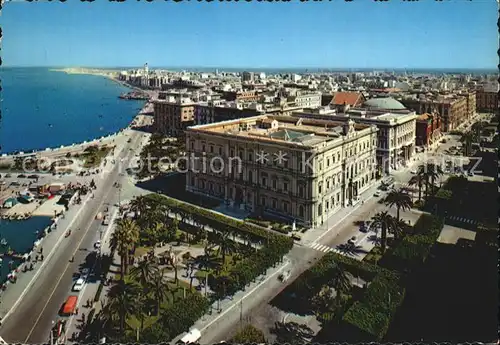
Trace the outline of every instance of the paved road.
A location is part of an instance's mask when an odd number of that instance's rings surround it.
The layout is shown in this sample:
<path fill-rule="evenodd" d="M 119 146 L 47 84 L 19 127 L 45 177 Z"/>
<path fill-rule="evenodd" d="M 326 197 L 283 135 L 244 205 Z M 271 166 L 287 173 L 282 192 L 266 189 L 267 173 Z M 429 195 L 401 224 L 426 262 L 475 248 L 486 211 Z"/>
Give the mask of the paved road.
<path fill-rule="evenodd" d="M 47 341 L 52 321 L 56 319 L 60 308 L 69 294 L 72 284 L 72 274 L 81 268 L 82 263 L 86 261 L 95 241 L 99 238 L 100 222 L 95 220 L 96 214 L 104 209 L 107 204 L 112 205 L 118 201 L 118 190 L 113 185 L 115 181 L 121 180 L 125 178 L 119 175 L 118 163 L 110 172 L 97 179 L 98 188 L 95 192 L 95 197 L 86 206 L 73 228 L 73 232 L 68 240 L 58 248 L 55 254 L 45 268 L 45 272 L 37 279 L 9 318 L 5 320 L 0 330 L 0 334 L 8 343 L 42 343 Z M 129 159 L 133 153 L 127 148 L 134 147 L 139 143 L 143 133 L 132 131 L 130 135 L 132 142 L 125 145 L 123 150 L 116 153 L 118 160 L 122 158 Z M 72 263 L 68 260 L 74 255 L 76 260 Z M 86 264 L 91 265 L 92 261 Z"/>

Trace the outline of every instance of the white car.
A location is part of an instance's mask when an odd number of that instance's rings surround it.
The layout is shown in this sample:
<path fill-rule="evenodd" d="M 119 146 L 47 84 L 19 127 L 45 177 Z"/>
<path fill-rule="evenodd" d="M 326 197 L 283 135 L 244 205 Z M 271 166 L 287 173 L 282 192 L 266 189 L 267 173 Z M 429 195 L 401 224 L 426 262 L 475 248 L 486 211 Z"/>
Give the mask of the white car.
<path fill-rule="evenodd" d="M 85 282 L 86 281 L 82 278 L 78 278 L 73 287 L 73 291 L 81 291 L 83 289 Z"/>
<path fill-rule="evenodd" d="M 411 172 L 411 174 L 417 174 L 417 170 L 416 169 L 412 169 Z"/>
<path fill-rule="evenodd" d="M 290 276 L 290 271 L 287 271 L 283 273 L 279 276 L 279 278 L 282 282 L 286 282 Z"/>
<path fill-rule="evenodd" d="M 378 191 L 374 193 L 374 197 L 380 197 L 380 191 L 379 193 Z"/>
<path fill-rule="evenodd" d="M 99 249 L 101 246 L 101 241 L 99 240 L 94 244 L 94 248 L 97 249 Z"/>

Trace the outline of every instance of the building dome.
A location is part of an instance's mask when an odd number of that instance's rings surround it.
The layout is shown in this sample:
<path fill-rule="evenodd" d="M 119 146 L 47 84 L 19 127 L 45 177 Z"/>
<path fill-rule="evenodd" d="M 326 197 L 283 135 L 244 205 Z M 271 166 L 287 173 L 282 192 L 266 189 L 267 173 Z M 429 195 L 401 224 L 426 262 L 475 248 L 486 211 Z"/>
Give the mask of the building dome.
<path fill-rule="evenodd" d="M 404 105 L 398 101 L 393 98 L 389 97 L 385 98 L 375 98 L 367 100 L 363 105 L 367 108 L 377 109 L 398 110 L 402 110 L 406 109 Z"/>

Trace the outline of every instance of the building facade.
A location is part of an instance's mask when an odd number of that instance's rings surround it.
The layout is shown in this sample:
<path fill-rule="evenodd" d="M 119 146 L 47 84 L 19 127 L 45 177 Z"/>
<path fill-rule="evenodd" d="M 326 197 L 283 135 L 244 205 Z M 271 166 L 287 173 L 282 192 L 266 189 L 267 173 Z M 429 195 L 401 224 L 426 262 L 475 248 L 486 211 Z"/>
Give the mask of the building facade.
<path fill-rule="evenodd" d="M 188 98 L 183 98 L 179 97 L 174 100 L 170 99 L 160 100 L 154 100 L 154 120 L 153 127 L 155 132 L 166 135 L 177 136 L 189 126 L 194 124 L 194 116 L 195 104 Z"/>
<path fill-rule="evenodd" d="M 297 107 L 304 108 L 316 108 L 321 106 L 321 104 L 322 96 L 320 92 L 298 92 L 297 94 L 292 101 L 293 102 L 294 102 Z"/>
<path fill-rule="evenodd" d="M 296 112 L 291 115 L 295 117 L 299 117 L 346 122 L 351 120 L 360 124 L 373 125 L 378 128 L 377 137 L 377 153 L 376 151 L 377 164 L 380 174 L 386 174 L 408 164 L 415 154 L 416 118 L 415 112 L 404 110 L 389 112 L 382 110 L 353 109 L 346 113 L 338 113 L 334 111 L 323 113 L 318 111 L 314 112 Z"/>
<path fill-rule="evenodd" d="M 494 112 L 498 109 L 499 105 L 498 92 L 491 92 L 480 90 L 476 92 L 476 107 L 477 111 L 482 112 Z"/>
<path fill-rule="evenodd" d="M 341 123 L 337 122 L 295 118 L 290 116 L 262 116 L 191 127 L 186 130 L 186 148 L 190 157 L 186 177 L 186 190 L 208 195 L 224 201 L 229 205 L 257 213 L 268 213 L 311 226 L 316 226 L 324 222 L 338 210 L 351 204 L 357 200 L 359 194 L 368 188 L 375 182 L 376 136 L 377 130 L 375 126 L 357 124 L 352 121 Z"/>
<path fill-rule="evenodd" d="M 475 93 L 472 95 L 440 95 L 416 99 L 404 99 L 398 100 L 409 109 L 415 110 L 419 114 L 430 113 L 437 112 L 442 120 L 442 132 L 448 132 L 454 130 L 460 125 L 468 121 L 474 115 L 475 111 L 472 107 L 475 103 Z"/>
<path fill-rule="evenodd" d="M 265 112 L 262 110 L 250 108 L 240 108 L 234 107 L 220 106 L 209 104 L 195 104 L 194 121 L 195 125 L 209 124 L 224 121 L 261 115 Z"/>
<path fill-rule="evenodd" d="M 422 114 L 417 117 L 416 122 L 416 145 L 425 149 L 439 141 L 442 135 L 441 130 L 441 122 L 440 117 L 436 114 Z"/>

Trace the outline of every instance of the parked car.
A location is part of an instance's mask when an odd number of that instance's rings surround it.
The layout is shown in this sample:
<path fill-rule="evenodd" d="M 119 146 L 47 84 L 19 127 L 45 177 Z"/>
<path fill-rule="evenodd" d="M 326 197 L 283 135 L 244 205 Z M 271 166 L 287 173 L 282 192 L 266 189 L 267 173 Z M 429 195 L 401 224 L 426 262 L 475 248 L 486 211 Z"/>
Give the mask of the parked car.
<path fill-rule="evenodd" d="M 9 178 L 13 176 L 12 175 L 8 173 L 5 175 L 5 178 Z"/>
<path fill-rule="evenodd" d="M 379 193 L 378 191 L 374 193 L 374 197 L 380 197 L 380 191 Z"/>
<path fill-rule="evenodd" d="M 27 177 L 30 179 L 37 179 L 40 177 L 38 175 L 34 174 L 30 175 Z"/>
<path fill-rule="evenodd" d="M 86 281 L 82 278 L 78 278 L 75 283 L 73 287 L 73 291 L 81 291 L 83 289 L 85 282 Z"/>
<path fill-rule="evenodd" d="M 23 174 L 20 174 L 16 177 L 19 178 L 24 178 L 27 176 Z"/>
<path fill-rule="evenodd" d="M 281 274 L 280 275 L 279 277 L 280 281 L 285 282 L 289 279 L 291 273 L 289 270 Z"/>

